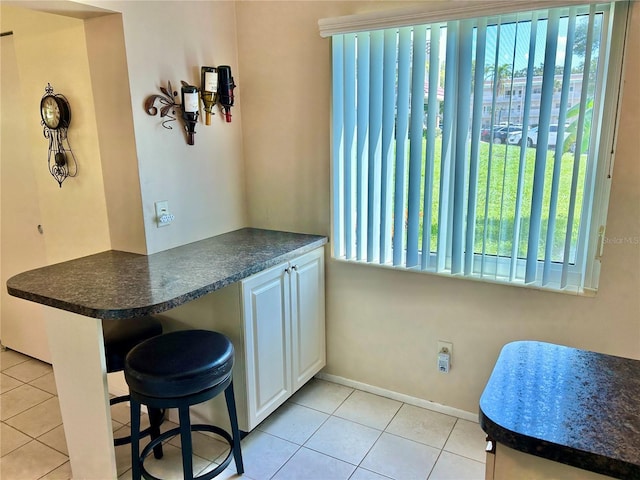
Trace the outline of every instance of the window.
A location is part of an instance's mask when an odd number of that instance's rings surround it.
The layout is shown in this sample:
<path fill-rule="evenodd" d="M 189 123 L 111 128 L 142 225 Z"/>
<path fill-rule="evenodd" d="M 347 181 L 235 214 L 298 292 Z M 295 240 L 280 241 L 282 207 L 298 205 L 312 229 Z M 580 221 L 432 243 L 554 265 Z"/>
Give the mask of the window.
<path fill-rule="evenodd" d="M 578 293 L 596 290 L 599 264 L 595 259 L 603 233 L 608 191 L 607 171 L 614 133 L 626 4 L 593 4 L 550 9 L 347 33 L 333 33 L 332 174 L 333 255 L 336 259 Z"/>

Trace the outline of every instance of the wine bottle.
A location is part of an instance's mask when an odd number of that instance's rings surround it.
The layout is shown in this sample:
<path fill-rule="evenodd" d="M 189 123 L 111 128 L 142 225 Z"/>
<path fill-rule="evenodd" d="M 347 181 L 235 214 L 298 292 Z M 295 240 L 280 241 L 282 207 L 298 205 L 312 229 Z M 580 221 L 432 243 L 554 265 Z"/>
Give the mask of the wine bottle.
<path fill-rule="evenodd" d="M 219 100 L 223 108 L 225 116 L 227 122 L 231 122 L 231 108 L 234 104 L 234 89 L 236 86 L 232 74 L 230 66 L 218 66 L 217 70 L 218 72 L 218 80 Z"/>
<path fill-rule="evenodd" d="M 218 95 L 218 75 L 215 67 L 201 66 L 201 84 L 202 100 L 204 105 L 205 117 L 206 126 L 211 124 L 211 115 L 214 114 L 213 109 L 217 103 Z"/>
<path fill-rule="evenodd" d="M 194 145 L 195 126 L 198 120 L 199 106 L 199 96 L 197 87 L 189 85 L 182 85 L 182 115 L 186 125 L 185 125 L 187 132 L 189 145 Z"/>

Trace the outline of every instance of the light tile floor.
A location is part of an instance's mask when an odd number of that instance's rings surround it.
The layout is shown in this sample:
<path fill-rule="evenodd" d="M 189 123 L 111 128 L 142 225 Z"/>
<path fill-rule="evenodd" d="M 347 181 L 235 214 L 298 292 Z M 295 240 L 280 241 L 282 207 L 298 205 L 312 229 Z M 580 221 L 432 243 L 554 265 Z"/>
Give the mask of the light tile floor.
<path fill-rule="evenodd" d="M 484 478 L 484 435 L 478 424 L 318 379 L 313 379 L 242 441 L 245 474 L 241 478 L 251 480 L 389 480 L 442 480 L 480 480 Z M 71 474 L 52 368 L 47 364 L 7 349 L 0 355 L 0 419 L 1 425 L 0 476 L 3 480 L 68 479 Z M 200 473 L 213 468 L 227 455 L 227 446 L 212 436 L 194 433 L 194 470 Z M 164 459 L 157 461 L 151 455 L 144 464 L 151 473 L 166 479 L 181 478 L 180 438 L 173 438 L 164 447 Z M 112 408 L 113 426 L 116 437 L 128 433 L 128 410 L 123 404 Z M 119 479 L 131 479 L 129 449 L 128 445 L 115 448 Z M 236 478 L 233 461 L 218 479 Z M 177 426 L 165 420 L 163 430 Z"/>

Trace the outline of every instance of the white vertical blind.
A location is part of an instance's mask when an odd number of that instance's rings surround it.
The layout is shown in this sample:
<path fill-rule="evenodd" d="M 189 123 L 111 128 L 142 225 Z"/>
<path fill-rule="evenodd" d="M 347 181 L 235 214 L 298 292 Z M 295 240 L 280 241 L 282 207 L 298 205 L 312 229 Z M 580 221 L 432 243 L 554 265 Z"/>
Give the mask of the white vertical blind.
<path fill-rule="evenodd" d="M 368 187 L 367 262 L 379 261 L 380 245 L 381 197 L 382 140 L 383 102 L 383 69 L 384 31 L 373 31 L 371 35 L 371 52 L 369 102 L 370 106 L 369 125 L 369 164 Z"/>
<path fill-rule="evenodd" d="M 592 5 L 589 12 L 585 52 L 585 66 L 582 78 L 582 87 L 576 136 L 576 146 L 582 146 L 586 108 L 588 93 L 589 79 L 591 68 L 591 54 L 593 47 L 594 33 L 595 5 Z M 570 194 L 568 211 L 567 234 L 565 238 L 563 257 L 564 258 L 561 276 L 561 288 L 565 288 L 568 284 L 569 262 L 572 247 L 571 242 L 573 230 L 573 220 L 575 216 L 576 202 L 579 170 L 581 161 L 581 148 L 576 148 L 574 155 L 574 161 Z"/>
<path fill-rule="evenodd" d="M 521 232 L 521 223 L 523 211 L 523 196 L 525 175 L 526 158 L 527 150 L 521 148 L 519 156 L 519 162 L 513 230 L 511 255 L 509 273 L 509 281 L 513 282 L 516 278 L 518 262 L 518 250 Z M 531 21 L 529 46 L 527 56 L 528 60 L 527 67 L 524 106 L 524 114 L 521 138 L 521 143 L 527 144 L 529 136 L 529 116 L 531 109 L 534 63 L 536 48 L 538 16 L 534 11 Z"/>
<path fill-rule="evenodd" d="M 332 110 L 339 113 L 333 116 L 332 127 L 332 174 L 333 182 L 332 189 L 334 193 L 333 200 L 333 232 L 338 241 L 333 242 L 333 256 L 350 258 L 344 254 L 346 241 L 344 227 L 346 223 L 345 218 L 345 195 L 347 188 L 345 165 L 345 131 L 344 114 L 346 107 L 344 90 L 346 78 L 344 72 L 344 42 L 342 36 L 337 36 L 332 43 L 333 72 L 332 83 Z"/>
<path fill-rule="evenodd" d="M 395 32 L 387 29 L 384 33 L 383 71 L 383 114 L 381 182 L 382 186 L 381 197 L 380 259 L 381 264 L 389 263 L 392 257 L 393 189 L 394 155 L 395 146 L 394 142 L 395 130 L 395 113 L 396 105 L 395 101 L 397 52 L 397 36 Z"/>
<path fill-rule="evenodd" d="M 552 272 L 551 266 L 553 251 L 553 244 L 556 225 L 556 218 L 558 206 L 558 201 L 561 176 L 562 157 L 564 149 L 564 137 L 567 108 L 569 97 L 571 81 L 572 54 L 575 38 L 575 27 L 576 21 L 575 8 L 571 8 L 569 13 L 564 60 L 561 91 L 554 158 L 559 160 L 554 162 L 551 186 L 547 233 L 545 242 L 544 263 L 542 283 L 544 285 L 550 282 Z"/>
<path fill-rule="evenodd" d="M 551 10 L 547 24 L 546 46 L 541 91 L 540 114 L 538 130 L 531 204 L 531 211 L 526 261 L 525 283 L 531 283 L 536 281 L 538 265 L 538 252 L 542 219 L 543 198 L 545 178 L 545 172 L 547 164 L 547 153 L 549 142 L 549 133 L 554 89 L 556 58 L 557 51 L 559 22 L 560 18 L 558 10 Z"/>
<path fill-rule="evenodd" d="M 602 116 L 597 109 L 605 91 L 604 61 L 611 13 L 610 4 L 593 4 L 377 30 L 333 35 L 332 132 L 334 257 L 347 260 L 556 289 L 582 290 L 586 259 L 584 214 L 591 211 L 594 165 L 598 157 L 592 145 Z"/>
<path fill-rule="evenodd" d="M 456 139 L 453 175 L 453 185 L 452 251 L 451 274 L 461 273 L 463 269 L 464 243 L 464 231 L 466 214 L 465 203 L 467 180 L 467 161 L 471 106 L 469 101 L 458 101 L 456 115 Z M 459 58 L 457 75 L 458 79 L 457 99 L 471 99 L 473 23 L 468 20 L 460 22 L 460 30 L 458 44 L 458 58 Z"/>
<path fill-rule="evenodd" d="M 436 132 L 438 125 L 439 108 L 438 91 L 440 84 L 439 72 L 440 58 L 440 46 L 441 24 L 434 24 L 429 30 L 429 67 L 427 102 L 427 113 L 425 155 L 425 167 L 423 211 L 423 231 L 430 232 L 434 220 L 432 216 L 434 196 L 433 188 L 434 184 L 435 156 Z M 431 240 L 430 235 L 423 235 L 421 252 L 429 252 L 431 248 Z M 421 255 L 421 269 L 426 271 L 429 266 L 429 255 Z"/>
<path fill-rule="evenodd" d="M 454 115 L 456 103 L 457 83 L 456 67 L 457 59 L 457 34 L 458 26 L 457 22 L 448 22 L 446 29 L 446 58 L 444 72 L 444 91 L 452 94 L 445 95 L 442 116 L 442 143 L 440 163 L 440 178 L 438 222 L 436 256 L 436 272 L 446 271 L 449 258 L 450 242 L 448 242 L 450 236 L 448 227 L 452 218 L 450 207 L 452 193 L 450 188 L 452 179 L 451 172 L 452 168 L 455 143 L 454 139 L 455 133 L 456 120 Z"/>
<path fill-rule="evenodd" d="M 404 209 L 406 202 L 406 163 L 409 111 L 410 73 L 410 60 L 412 28 L 406 27 L 398 30 L 399 43 L 398 48 L 396 122 L 396 150 L 394 208 L 393 253 L 393 265 L 401 265 L 404 260 L 405 241 L 404 216 Z"/>
<path fill-rule="evenodd" d="M 358 260 L 366 260 L 368 219 L 367 210 L 368 200 L 369 142 L 369 127 L 370 105 L 369 99 L 370 75 L 370 35 L 367 31 L 359 34 L 357 40 L 356 70 L 357 136 L 356 159 L 357 163 L 356 176 L 357 185 L 356 206 L 356 256 Z"/>
<path fill-rule="evenodd" d="M 469 185 L 465 241 L 464 274 L 469 276 L 473 271 L 475 256 L 474 247 L 476 228 L 476 214 L 480 156 L 480 138 L 481 134 L 483 105 L 481 101 L 473 100 L 473 124 L 471 136 L 469 177 Z M 483 18 L 478 23 L 476 40 L 477 44 L 475 60 L 475 65 L 485 65 L 486 53 L 486 41 L 487 19 Z M 485 73 L 482 68 L 475 68 L 473 99 L 482 98 L 484 85 Z"/>
<path fill-rule="evenodd" d="M 411 93 L 410 154 L 408 187 L 407 232 L 407 244 L 406 267 L 415 267 L 418 263 L 418 248 L 419 226 L 422 161 L 422 146 L 424 93 L 426 46 L 426 26 L 422 25 L 413 28 L 413 42 L 412 85 L 423 86 L 417 93 L 413 87 Z"/>

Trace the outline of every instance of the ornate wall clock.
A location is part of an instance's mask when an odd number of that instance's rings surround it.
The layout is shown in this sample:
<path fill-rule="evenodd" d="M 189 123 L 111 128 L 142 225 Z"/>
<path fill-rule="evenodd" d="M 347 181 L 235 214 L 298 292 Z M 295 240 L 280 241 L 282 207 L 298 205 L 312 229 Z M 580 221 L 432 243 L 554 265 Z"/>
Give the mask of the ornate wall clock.
<path fill-rule="evenodd" d="M 44 137 L 49 140 L 48 156 L 48 165 L 50 173 L 54 177 L 61 187 L 64 180 L 68 177 L 75 177 L 77 174 L 77 163 L 75 157 L 68 140 L 67 135 L 71 120 L 71 111 L 69 103 L 63 95 L 54 93 L 53 88 L 49 83 L 45 89 L 45 94 L 42 98 L 40 104 L 40 114 L 42 119 L 43 131 Z"/>

